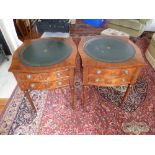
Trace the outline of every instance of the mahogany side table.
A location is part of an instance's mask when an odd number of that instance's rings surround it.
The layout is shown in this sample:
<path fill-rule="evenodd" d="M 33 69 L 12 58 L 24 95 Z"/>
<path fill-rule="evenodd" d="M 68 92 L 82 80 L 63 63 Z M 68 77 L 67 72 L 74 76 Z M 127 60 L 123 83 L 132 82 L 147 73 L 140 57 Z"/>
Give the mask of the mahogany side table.
<path fill-rule="evenodd" d="M 21 90 L 25 92 L 25 95 L 29 101 L 34 111 L 36 111 L 36 109 L 32 100 L 29 94 L 31 90 L 35 90 L 52 89 L 58 88 L 66 86 L 70 86 L 71 90 L 72 101 L 71 102 L 72 107 L 74 108 L 74 76 L 75 60 L 77 52 L 77 48 L 73 41 L 71 37 L 66 39 L 58 38 L 46 38 L 30 40 L 26 40 L 15 52 L 13 56 L 12 63 L 10 68 L 9 71 L 13 72 L 14 75 Z"/>
<path fill-rule="evenodd" d="M 95 36 L 93 37 L 82 37 L 78 47 L 79 52 L 82 60 L 83 72 L 83 92 L 84 104 L 86 101 L 86 99 L 88 95 L 88 86 L 90 85 L 101 86 L 127 86 L 127 89 L 123 98 L 122 102 L 120 106 L 123 104 L 126 98 L 127 97 L 132 86 L 135 83 L 142 68 L 145 64 L 140 49 L 132 42 L 129 39 L 125 38 L 110 36 Z"/>

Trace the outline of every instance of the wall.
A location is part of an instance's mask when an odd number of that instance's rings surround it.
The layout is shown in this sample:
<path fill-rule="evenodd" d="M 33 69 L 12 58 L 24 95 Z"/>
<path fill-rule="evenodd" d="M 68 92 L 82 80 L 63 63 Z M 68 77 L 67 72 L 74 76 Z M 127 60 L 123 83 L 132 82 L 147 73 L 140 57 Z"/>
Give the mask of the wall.
<path fill-rule="evenodd" d="M 18 38 L 16 33 L 13 21 L 13 19 L 0 19 L 0 28 L 5 39 L 12 54 L 13 54 L 13 53 L 17 48 L 17 47 L 21 45 L 22 43 Z"/>

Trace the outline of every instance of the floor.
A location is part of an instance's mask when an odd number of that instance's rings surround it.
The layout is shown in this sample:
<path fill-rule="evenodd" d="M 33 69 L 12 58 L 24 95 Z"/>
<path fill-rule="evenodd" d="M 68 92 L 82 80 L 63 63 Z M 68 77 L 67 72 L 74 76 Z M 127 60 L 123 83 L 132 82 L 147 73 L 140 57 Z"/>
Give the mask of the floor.
<path fill-rule="evenodd" d="M 9 134 L 11 135 L 16 134 L 21 135 L 25 134 L 26 135 L 30 134 L 45 135 L 57 134 L 66 135 L 84 134 L 91 135 L 89 134 L 107 135 L 142 134 L 147 134 L 148 135 L 155 134 L 155 118 L 154 120 L 155 97 L 151 95 L 155 93 L 155 85 L 154 81 L 155 73 L 149 64 L 144 68 L 140 75 L 139 79 L 136 84 L 133 88 L 131 93 L 123 107 L 118 107 L 118 102 L 120 102 L 123 94 L 116 90 L 112 88 L 105 88 L 89 87 L 88 91 L 89 93 L 87 102 L 84 107 L 82 104 L 82 79 L 81 64 L 80 57 L 77 57 L 77 64 L 75 77 L 76 87 L 76 109 L 72 111 L 70 104 L 70 88 L 68 87 L 47 91 L 48 90 L 40 91 L 32 91 L 31 96 L 34 100 L 35 105 L 37 109 L 37 116 L 32 110 L 29 104 L 28 100 L 23 98 L 23 93 L 18 87 L 14 93 L 6 109 L 5 113 L 3 113 L 0 123 L 1 128 L 0 133 L 3 134 Z M 141 48 L 143 54 L 145 53 L 149 43 L 145 35 L 141 38 L 137 38 L 135 43 Z"/>
<path fill-rule="evenodd" d="M 9 99 L 11 95 L 17 84 L 15 79 L 12 73 L 8 72 L 8 70 L 10 66 L 12 59 L 11 55 L 10 57 L 9 55 L 9 61 L 5 60 L 0 66 L 0 112 L 2 111 L 8 99 L 8 97 Z"/>

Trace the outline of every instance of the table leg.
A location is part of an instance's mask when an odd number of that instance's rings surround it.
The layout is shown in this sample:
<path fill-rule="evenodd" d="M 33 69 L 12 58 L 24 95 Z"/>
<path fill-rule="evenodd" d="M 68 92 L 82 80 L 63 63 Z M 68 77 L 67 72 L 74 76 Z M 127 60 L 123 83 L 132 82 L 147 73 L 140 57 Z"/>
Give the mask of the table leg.
<path fill-rule="evenodd" d="M 71 96 L 71 105 L 72 109 L 75 109 L 75 83 L 74 85 L 75 77 L 75 69 L 76 68 L 70 70 L 70 75 L 71 79 L 70 77 L 70 82 Z"/>
<path fill-rule="evenodd" d="M 84 106 L 87 102 L 88 96 L 88 86 L 83 86 L 83 104 Z"/>
<path fill-rule="evenodd" d="M 74 92 L 75 90 L 73 85 L 70 86 L 71 92 L 71 103 L 72 109 L 75 109 L 75 103 L 74 99 L 75 93 Z"/>
<path fill-rule="evenodd" d="M 129 83 L 128 86 L 124 96 L 122 100 L 121 105 L 122 106 L 127 98 L 127 96 L 128 96 L 130 91 L 132 87 L 131 83 L 130 85 Z"/>
<path fill-rule="evenodd" d="M 31 106 L 33 111 L 36 112 L 37 112 L 31 97 L 30 96 L 28 89 L 27 91 L 25 91 L 24 97 L 25 95 L 28 100 Z"/>

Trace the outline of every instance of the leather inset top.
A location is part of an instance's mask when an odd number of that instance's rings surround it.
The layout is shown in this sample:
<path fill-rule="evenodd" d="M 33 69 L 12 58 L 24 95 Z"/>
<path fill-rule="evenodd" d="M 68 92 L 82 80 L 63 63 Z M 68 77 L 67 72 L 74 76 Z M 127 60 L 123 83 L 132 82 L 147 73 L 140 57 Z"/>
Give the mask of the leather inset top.
<path fill-rule="evenodd" d="M 64 60 L 68 57 L 69 57 L 72 51 L 72 50 L 71 46 L 63 41 L 58 40 L 54 40 L 44 39 L 46 40 L 41 40 L 33 41 L 28 45 L 22 49 L 19 55 L 19 57 L 22 63 L 26 65 L 35 67 L 40 66 L 46 66 L 55 64 L 59 63 Z"/>
<path fill-rule="evenodd" d="M 101 61 L 112 63 L 119 63 L 130 59 L 134 57 L 135 53 L 136 52 L 134 47 L 132 45 L 125 41 L 121 39 L 112 37 L 108 37 L 104 36 L 105 37 L 97 38 L 90 39 L 85 43 L 84 48 L 85 53 L 92 58 L 96 60 Z"/>

